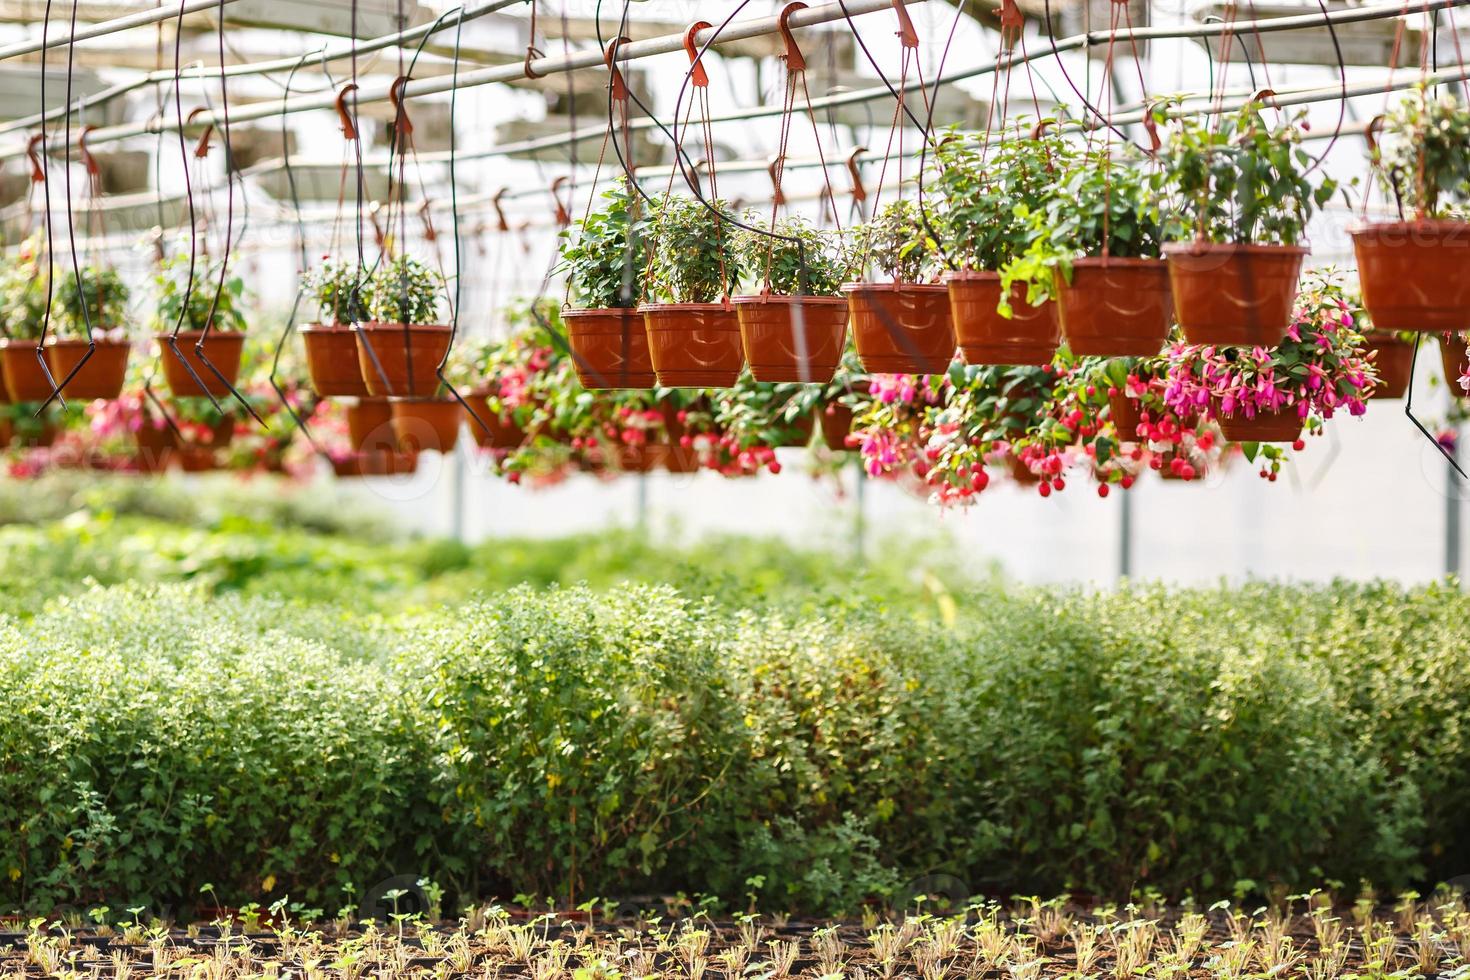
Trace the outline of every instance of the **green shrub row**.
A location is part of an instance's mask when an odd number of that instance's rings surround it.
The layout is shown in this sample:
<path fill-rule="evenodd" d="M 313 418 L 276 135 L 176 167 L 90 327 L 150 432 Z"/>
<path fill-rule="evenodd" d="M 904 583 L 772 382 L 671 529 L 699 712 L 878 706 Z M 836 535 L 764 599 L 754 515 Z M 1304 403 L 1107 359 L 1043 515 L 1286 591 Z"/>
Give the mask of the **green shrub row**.
<path fill-rule="evenodd" d="M 871 601 L 816 610 L 687 600 L 667 587 L 521 590 L 398 619 L 246 596 L 211 597 L 199 587 L 116 587 L 58 599 L 36 616 L 0 626 L 0 909 L 95 901 L 189 903 L 207 881 L 225 901 L 298 899 L 330 908 L 395 873 L 427 874 L 457 896 L 709 894 L 733 905 L 832 913 L 896 895 L 917 875 L 952 873 L 977 894 L 1079 890 L 1121 898 L 1140 888 L 1217 897 L 1238 889 L 1368 880 L 1393 889 L 1470 872 L 1470 663 L 1465 654 L 1470 600 L 1451 587 L 1259 585 L 1236 589 L 1075 592 L 987 589 L 963 596 L 952 620 L 923 623 Z"/>

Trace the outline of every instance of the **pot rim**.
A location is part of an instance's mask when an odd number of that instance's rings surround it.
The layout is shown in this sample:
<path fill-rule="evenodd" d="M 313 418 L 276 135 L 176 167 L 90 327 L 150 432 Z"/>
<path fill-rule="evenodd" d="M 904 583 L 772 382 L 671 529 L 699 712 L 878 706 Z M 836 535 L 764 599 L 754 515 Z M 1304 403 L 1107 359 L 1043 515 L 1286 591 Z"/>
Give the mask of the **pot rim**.
<path fill-rule="evenodd" d="M 770 304 L 791 306 L 812 303 L 817 305 L 846 306 L 847 301 L 845 297 L 823 295 L 762 293 L 733 296 L 731 302 L 738 305 L 747 305 Z"/>
<path fill-rule="evenodd" d="M 86 347 L 90 342 L 84 338 L 58 337 L 52 336 L 47 338 L 45 347 Z M 99 338 L 94 341 L 97 348 L 116 348 L 131 347 L 133 342 L 129 339 L 120 340 Z"/>
<path fill-rule="evenodd" d="M 349 323 L 332 323 L 312 322 L 299 325 L 297 329 L 302 333 L 347 333 L 351 331 L 353 325 Z"/>
<path fill-rule="evenodd" d="M 407 404 L 451 404 L 458 408 L 463 409 L 458 399 L 451 396 L 438 397 L 432 396 L 387 396 L 390 407 Z"/>
<path fill-rule="evenodd" d="M 947 288 L 945 283 L 922 283 L 894 280 L 882 282 L 855 282 L 845 283 L 840 287 L 844 293 L 885 291 L 890 292 L 896 292 L 902 289 L 925 290 L 941 291 Z"/>
<path fill-rule="evenodd" d="M 999 282 L 1001 278 L 1000 273 L 991 271 L 975 269 L 961 269 L 946 271 L 941 277 L 943 285 L 954 281 L 969 282 Z"/>
<path fill-rule="evenodd" d="M 361 321 L 350 324 L 350 329 L 357 331 L 364 331 L 379 332 L 394 331 L 401 332 L 406 328 L 411 331 L 434 332 L 450 332 L 452 328 L 449 324 L 409 324 L 378 321 Z"/>
<path fill-rule="evenodd" d="M 1348 226 L 1348 233 L 1354 237 L 1380 234 L 1384 232 L 1406 231 L 1415 229 L 1440 231 L 1463 230 L 1470 232 L 1470 221 L 1450 218 L 1435 218 L 1409 219 L 1393 221 L 1374 221 L 1356 217 Z"/>
<path fill-rule="evenodd" d="M 734 312 L 727 303 L 721 302 L 712 303 L 659 303 L 641 304 L 634 309 L 638 313 L 673 311 L 723 311 Z"/>
<path fill-rule="evenodd" d="M 573 309 L 565 309 L 560 312 L 563 319 L 593 316 L 614 316 L 625 317 L 637 315 L 642 307 L 634 307 L 589 308 Z"/>
<path fill-rule="evenodd" d="M 1168 261 L 1163 257 L 1154 258 L 1144 257 L 1088 256 L 1072 260 L 1073 267 L 1092 268 L 1106 268 L 1112 266 L 1117 266 L 1125 268 L 1150 269 L 1160 267 L 1166 267 Z"/>
<path fill-rule="evenodd" d="M 1166 257 L 1176 254 L 1186 255 L 1227 254 L 1294 256 L 1306 256 L 1310 250 L 1307 246 L 1259 243 L 1220 243 L 1193 239 L 1186 241 L 1174 241 L 1163 243 L 1162 250 Z"/>
<path fill-rule="evenodd" d="M 228 330 L 214 328 L 209 331 L 210 340 L 217 338 L 244 341 L 246 335 L 246 331 Z M 204 337 L 204 330 L 183 330 L 178 332 L 177 337 L 195 339 Z M 165 344 L 174 334 L 167 332 L 153 334 L 153 339 Z"/>

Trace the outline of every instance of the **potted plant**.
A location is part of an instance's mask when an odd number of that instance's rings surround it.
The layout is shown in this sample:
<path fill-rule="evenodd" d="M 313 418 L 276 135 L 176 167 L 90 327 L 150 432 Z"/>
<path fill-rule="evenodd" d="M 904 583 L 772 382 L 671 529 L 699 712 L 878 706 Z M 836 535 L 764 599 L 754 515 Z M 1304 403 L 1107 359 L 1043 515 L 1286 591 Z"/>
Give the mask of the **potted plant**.
<path fill-rule="evenodd" d="M 52 377 L 58 386 L 65 382 L 64 394 L 87 400 L 117 398 L 125 385 L 131 345 L 125 328 L 126 308 L 130 291 L 114 268 L 88 265 L 68 272 L 61 279 L 56 297 L 59 307 L 55 334 L 48 338 L 45 355 Z M 90 327 L 92 340 L 87 340 Z"/>
<path fill-rule="evenodd" d="M 572 229 L 562 232 L 562 268 L 567 274 L 576 307 L 562 312 L 577 374 L 584 388 L 651 388 L 656 382 L 643 317 L 636 311 L 638 291 L 635 287 L 647 267 L 647 223 L 636 214 L 637 199 L 621 177 L 603 196 L 604 207 L 590 213 Z"/>
<path fill-rule="evenodd" d="M 1161 255 L 1165 228 L 1159 205 L 1161 175 L 1133 153 L 1114 154 L 1103 147 L 1066 158 L 1039 208 L 1018 204 L 1014 214 L 1027 222 L 1025 248 L 1000 269 L 1000 312 L 1013 317 L 1015 284 L 1026 286 L 1025 303 L 1032 308 L 1054 299 L 1062 334 L 1072 355 L 1110 357 L 1157 355 L 1167 340 L 1172 318 L 1168 268 Z"/>
<path fill-rule="evenodd" d="M 359 309 L 361 298 L 359 291 L 360 269 L 357 265 L 325 259 L 302 275 L 302 286 L 317 308 L 317 319 L 300 327 L 312 386 L 322 397 L 351 397 L 364 398 L 370 396 L 359 362 L 357 344 L 351 325 L 364 319 Z"/>
<path fill-rule="evenodd" d="M 1043 295 L 1034 306 L 1024 303 L 1026 288 L 1020 283 L 1002 283 L 1001 272 L 1024 251 L 1033 234 L 1029 213 L 1040 209 L 1071 153 L 1064 139 L 1048 135 L 1044 123 L 1030 136 L 1020 135 L 1003 141 L 993 153 L 985 156 L 970 140 L 956 135 L 941 141 L 936 150 L 936 187 L 944 202 L 942 218 L 950 261 L 959 267 L 945 274 L 957 342 L 967 364 L 1043 364 L 1049 362 L 1061 340 L 1055 305 Z"/>
<path fill-rule="evenodd" d="M 1182 418 L 1199 412 L 1216 420 L 1227 439 L 1240 443 L 1297 442 L 1304 428 L 1315 428 L 1341 408 L 1356 416 L 1366 411 L 1365 396 L 1377 380 L 1372 363 L 1365 355 L 1344 289 L 1328 275 L 1314 275 L 1299 297 L 1295 314 L 1280 343 L 1270 348 L 1233 349 L 1179 343 L 1166 353 L 1165 402 Z"/>
<path fill-rule="evenodd" d="M 703 202 L 675 195 L 661 203 L 654 217 L 654 238 L 646 291 L 651 300 L 638 308 L 644 317 L 652 363 L 660 386 L 727 388 L 738 380 L 743 363 L 739 322 L 729 297 L 739 275 L 738 259 L 733 248 L 733 227 L 720 216 L 722 201 Z"/>
<path fill-rule="evenodd" d="M 1213 121 L 1205 118 L 1181 120 L 1162 155 L 1169 186 L 1177 195 L 1185 216 L 1178 233 L 1191 238 L 1165 244 L 1176 317 L 1188 342 L 1197 345 L 1274 347 L 1290 323 L 1306 249 L 1301 243 L 1310 214 L 1336 191 L 1335 181 L 1325 177 L 1314 187 L 1303 171 L 1309 159 L 1299 145 L 1300 131 L 1293 122 L 1269 128 L 1261 117 L 1261 103 L 1252 101 L 1236 112 Z"/>
<path fill-rule="evenodd" d="M 746 361 L 755 380 L 763 382 L 826 383 L 836 372 L 844 347 L 848 317 L 848 301 L 840 295 L 846 272 L 840 242 L 834 234 L 815 229 L 802 217 L 790 216 L 774 224 L 769 234 L 741 230 L 736 237 L 736 251 L 748 277 L 763 284 L 759 293 L 734 297 Z"/>
<path fill-rule="evenodd" d="M 238 274 L 227 278 L 221 287 L 219 262 L 195 261 L 191 283 L 189 272 L 191 257 L 180 250 L 164 261 L 155 277 L 157 297 L 153 323 L 155 339 L 161 349 L 162 365 L 169 390 L 178 397 L 225 397 L 238 378 L 244 346 L 245 317 L 241 308 L 244 285 Z M 222 377 L 217 377 L 196 351 L 208 326 L 209 334 L 205 356 Z"/>
<path fill-rule="evenodd" d="M 231 444 L 235 430 L 235 419 L 233 413 L 220 411 L 208 398 L 202 396 L 174 397 L 167 406 L 177 430 L 175 437 L 176 457 L 183 471 L 194 473 L 218 470 L 224 461 L 224 452 Z"/>
<path fill-rule="evenodd" d="M 412 257 L 402 256 L 380 265 L 360 288 L 362 310 L 370 319 L 355 324 L 359 369 L 369 396 L 431 398 L 439 388 L 437 370 L 450 344 L 450 325 L 437 323 L 443 281 L 437 272 Z"/>
<path fill-rule="evenodd" d="M 1394 196 L 1400 220 L 1392 222 L 1359 222 L 1351 229 L 1365 305 L 1378 329 L 1393 331 L 1454 331 L 1470 329 L 1470 276 L 1466 276 L 1466 260 L 1470 253 L 1470 224 L 1463 211 L 1470 199 L 1470 109 L 1449 92 L 1434 97 L 1421 85 L 1384 119 L 1381 139 L 1372 142 L 1372 162 L 1382 185 Z"/>
<path fill-rule="evenodd" d="M 1371 399 L 1403 399 L 1411 383 L 1418 333 L 1378 329 L 1364 309 L 1359 309 L 1354 312 L 1357 323 L 1362 333 L 1364 349 L 1372 358 L 1379 379 L 1367 396 Z"/>
<path fill-rule="evenodd" d="M 947 287 L 932 281 L 937 270 L 935 245 L 925 229 L 917 207 L 910 201 L 898 200 L 882 207 L 871 220 L 850 230 L 848 267 L 860 274 L 871 267 L 887 281 L 864 281 L 845 284 L 842 288 L 847 297 L 856 349 L 863 369 L 876 373 L 927 374 L 944 373 L 955 356 L 955 342 Z"/>
<path fill-rule="evenodd" d="M 54 270 L 41 255 L 43 250 L 40 237 L 36 235 L 27 240 L 16 255 L 0 272 L 0 315 L 3 319 L 5 337 L 0 342 L 0 372 L 10 401 L 24 403 L 44 401 L 52 395 L 53 386 L 42 366 L 38 345 L 47 312 L 48 278 L 54 276 Z"/>

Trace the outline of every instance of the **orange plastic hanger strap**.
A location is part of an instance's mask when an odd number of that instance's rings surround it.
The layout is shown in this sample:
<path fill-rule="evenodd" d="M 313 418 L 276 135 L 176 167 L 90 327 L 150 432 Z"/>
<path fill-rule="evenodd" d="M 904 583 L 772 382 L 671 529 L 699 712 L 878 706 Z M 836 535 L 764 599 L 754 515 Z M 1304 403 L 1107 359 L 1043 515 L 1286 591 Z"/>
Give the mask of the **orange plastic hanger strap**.
<path fill-rule="evenodd" d="M 87 146 L 87 140 L 90 133 L 98 127 L 89 124 L 83 127 L 79 135 L 77 143 L 80 158 L 88 175 L 95 179 L 100 177 L 100 167 L 95 157 Z"/>
<path fill-rule="evenodd" d="M 623 44 L 630 43 L 630 39 L 625 36 L 620 36 L 611 40 L 606 47 L 604 55 L 604 62 L 610 73 L 609 83 L 611 98 L 615 101 L 625 102 L 629 99 L 628 89 L 625 78 L 616 64 L 615 58 L 618 47 Z"/>
<path fill-rule="evenodd" d="M 570 224 L 570 214 L 560 198 L 560 190 L 569 180 L 568 175 L 561 175 L 554 179 L 551 185 L 551 191 L 555 205 L 555 219 L 558 226 L 565 227 Z"/>
<path fill-rule="evenodd" d="M 864 202 L 868 196 L 866 189 L 863 184 L 857 158 L 867 152 L 867 147 L 859 146 L 854 148 L 847 158 L 846 165 L 851 179 L 851 197 L 858 202 Z"/>
<path fill-rule="evenodd" d="M 708 87 L 709 81 L 696 40 L 696 35 L 702 30 L 712 29 L 713 25 L 706 21 L 700 20 L 692 23 L 686 30 L 683 40 L 683 45 L 691 63 L 690 78 L 693 85 L 700 88 Z"/>
<path fill-rule="evenodd" d="M 395 130 L 399 136 L 405 137 L 411 135 L 414 130 L 404 102 L 404 89 L 407 83 L 411 80 L 410 76 L 404 75 L 396 78 L 390 85 L 388 92 L 388 98 L 394 110 Z"/>
<path fill-rule="evenodd" d="M 770 161 L 768 168 L 773 190 L 773 204 L 777 206 L 785 205 L 786 201 L 781 185 L 780 178 L 777 173 L 777 169 L 784 162 L 784 156 L 777 156 Z"/>
<path fill-rule="evenodd" d="M 783 56 L 789 72 L 803 71 L 806 67 L 805 59 L 791 32 L 789 21 L 790 16 L 797 11 L 807 8 L 807 4 L 799 0 L 794 0 L 783 8 L 778 16 L 778 28 L 785 46 L 785 52 Z"/>
<path fill-rule="evenodd" d="M 919 44 L 918 36 L 906 7 L 906 0 L 892 0 L 893 6 L 896 12 L 899 24 L 899 29 L 897 33 L 903 47 L 910 48 L 917 48 Z"/>
<path fill-rule="evenodd" d="M 505 187 L 501 187 L 491 198 L 490 203 L 496 215 L 497 223 L 497 230 L 501 232 L 507 232 L 511 230 L 502 207 L 501 201 L 503 197 L 509 190 Z"/>
<path fill-rule="evenodd" d="M 210 148 L 210 139 L 213 133 L 213 123 L 207 123 L 196 144 L 194 151 L 194 156 L 201 159 L 206 157 Z M 199 114 L 207 111 L 207 107 L 199 106 L 190 111 L 186 119 L 186 123 L 192 123 Z"/>
<path fill-rule="evenodd" d="M 45 181 L 45 168 L 36 151 L 37 145 L 44 142 L 46 136 L 42 133 L 37 133 L 30 138 L 27 144 L 26 153 L 31 165 L 31 179 L 33 183 L 41 183 Z"/>
<path fill-rule="evenodd" d="M 351 114 L 346 105 L 346 98 L 349 93 L 358 89 L 358 85 L 352 81 L 342 87 L 335 99 L 335 105 L 344 139 L 349 140 L 358 140 L 358 133 L 353 123 Z"/>

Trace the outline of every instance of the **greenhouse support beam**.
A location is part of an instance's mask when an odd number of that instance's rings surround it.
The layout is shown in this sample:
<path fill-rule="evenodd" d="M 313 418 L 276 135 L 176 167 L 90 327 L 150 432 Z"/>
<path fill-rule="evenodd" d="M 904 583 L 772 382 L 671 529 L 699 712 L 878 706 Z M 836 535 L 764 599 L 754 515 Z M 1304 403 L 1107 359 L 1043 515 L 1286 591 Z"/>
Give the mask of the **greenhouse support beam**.
<path fill-rule="evenodd" d="M 181 7 L 158 7 L 91 25 L 68 34 L 47 37 L 44 43 L 39 39 L 15 43 L 0 47 L 0 62 L 51 48 L 66 46 L 76 41 L 83 41 L 176 18 L 181 15 L 217 8 L 222 4 L 234 3 L 239 0 L 187 0 Z"/>

